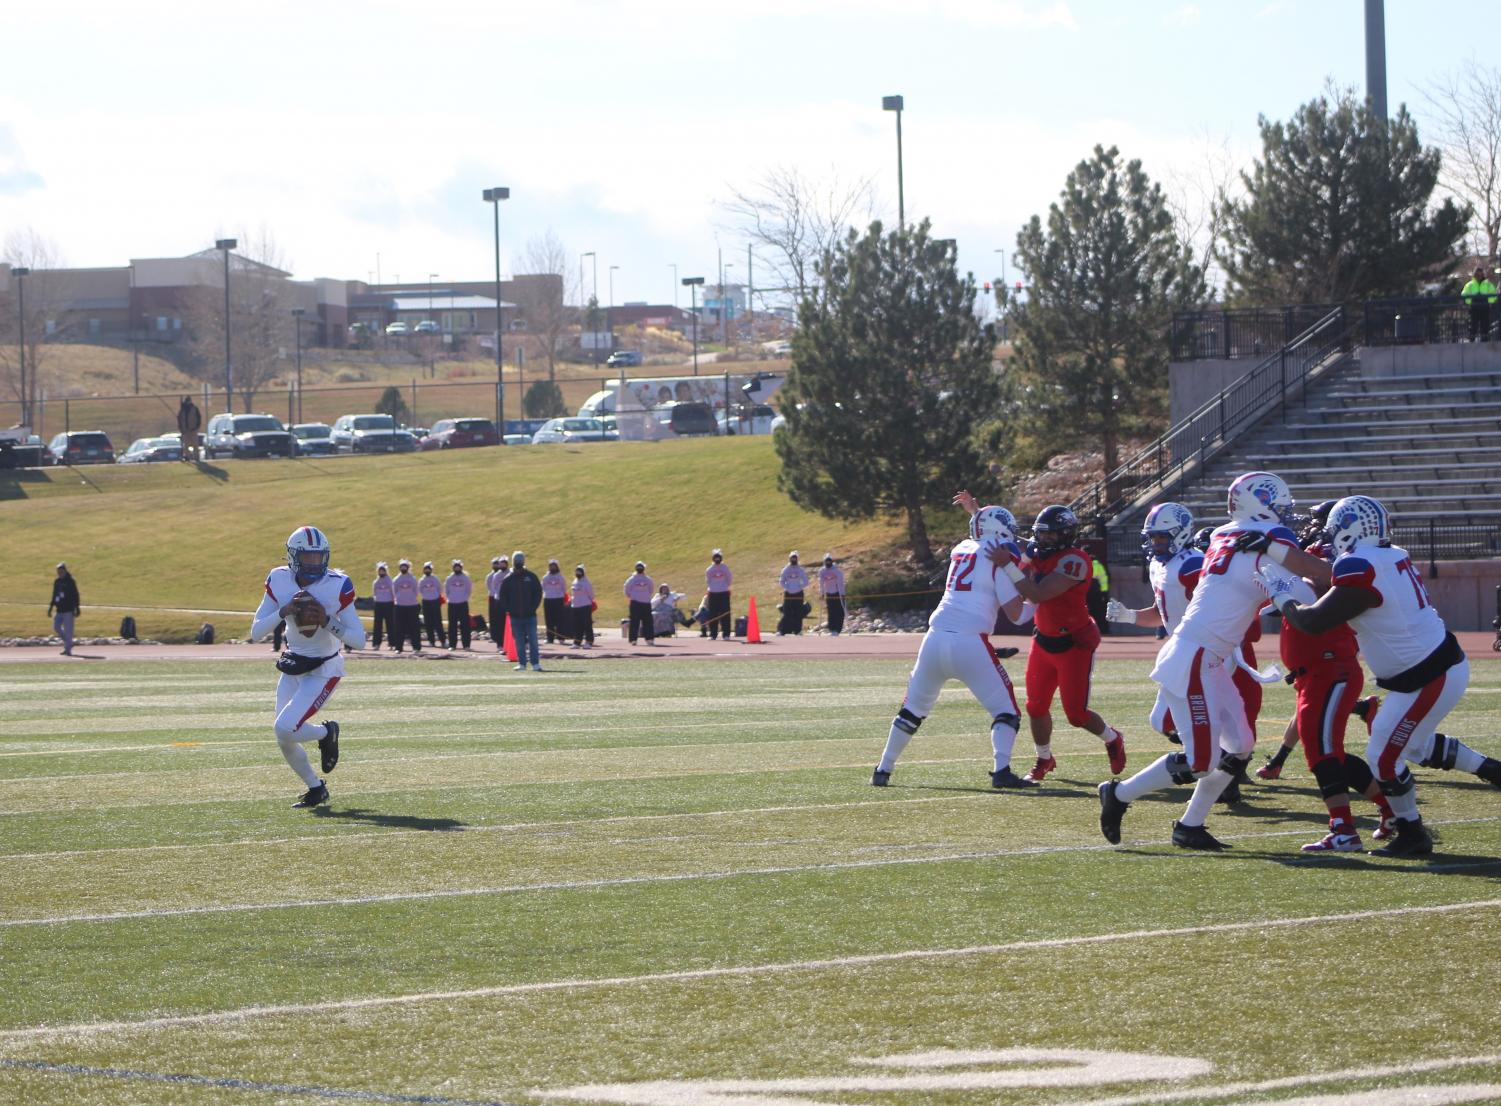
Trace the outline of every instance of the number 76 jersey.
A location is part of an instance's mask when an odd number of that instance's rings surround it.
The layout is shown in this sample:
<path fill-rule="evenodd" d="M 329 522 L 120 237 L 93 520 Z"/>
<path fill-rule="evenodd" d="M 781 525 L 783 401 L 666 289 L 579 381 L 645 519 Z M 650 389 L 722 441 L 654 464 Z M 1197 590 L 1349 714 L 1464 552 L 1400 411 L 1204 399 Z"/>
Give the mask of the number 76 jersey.
<path fill-rule="evenodd" d="M 989 634 L 994 632 L 1000 607 L 1018 596 L 1014 585 L 989 559 L 979 543 L 973 539 L 967 539 L 954 546 L 950 556 L 950 564 L 941 601 L 929 621 L 929 630 L 959 633 Z"/>
<path fill-rule="evenodd" d="M 1444 643 L 1448 630 L 1433 605 L 1409 553 L 1400 547 L 1361 546 L 1336 560 L 1333 570 L 1334 586 L 1358 588 L 1375 594 L 1375 605 L 1351 619 L 1363 655 L 1377 679 L 1391 677 L 1420 663 Z"/>

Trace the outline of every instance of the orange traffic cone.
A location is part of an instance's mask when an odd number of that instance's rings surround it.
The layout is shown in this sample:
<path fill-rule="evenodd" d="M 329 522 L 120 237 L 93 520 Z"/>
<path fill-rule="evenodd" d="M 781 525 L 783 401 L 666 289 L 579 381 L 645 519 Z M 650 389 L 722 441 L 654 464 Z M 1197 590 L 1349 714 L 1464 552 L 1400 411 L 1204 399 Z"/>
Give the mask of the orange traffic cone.
<path fill-rule="evenodd" d="M 505 620 L 505 628 L 503 638 L 503 650 L 507 658 L 514 663 L 518 660 L 518 649 L 512 631 L 512 623 L 509 617 Z"/>
<path fill-rule="evenodd" d="M 755 596 L 751 596 L 749 600 L 746 633 L 746 644 L 758 644 L 762 642 Z"/>

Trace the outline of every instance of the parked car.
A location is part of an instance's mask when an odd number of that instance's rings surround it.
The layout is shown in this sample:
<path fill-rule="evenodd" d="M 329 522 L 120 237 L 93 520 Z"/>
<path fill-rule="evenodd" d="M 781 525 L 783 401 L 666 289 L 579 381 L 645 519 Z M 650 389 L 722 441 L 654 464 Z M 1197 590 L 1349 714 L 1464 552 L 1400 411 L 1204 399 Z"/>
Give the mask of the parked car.
<path fill-rule="evenodd" d="M 651 412 L 665 430 L 679 437 L 700 436 L 716 436 L 720 431 L 711 407 L 704 403 L 680 401 L 660 405 Z"/>
<path fill-rule="evenodd" d="M 224 413 L 212 417 L 204 431 L 203 446 L 206 457 L 211 460 L 217 457 L 231 457 L 241 459 L 276 456 L 293 457 L 297 452 L 296 439 L 275 416 L 266 413 L 239 415 Z"/>
<path fill-rule="evenodd" d="M 346 453 L 403 452 L 403 444 L 398 439 L 398 430 L 393 416 L 371 413 L 341 416 L 333 426 L 331 437 L 338 451 Z M 411 440 L 415 449 L 415 439 Z"/>
<path fill-rule="evenodd" d="M 548 420 L 533 436 L 532 444 L 587 442 L 603 441 L 607 440 L 605 429 L 598 419 L 590 418 L 567 417 Z"/>
<path fill-rule="evenodd" d="M 735 412 L 728 417 L 722 416 L 717 420 L 720 433 L 729 435 L 744 434 L 753 434 L 758 435 L 770 433 L 772 421 L 776 418 L 776 412 L 772 407 L 765 405 L 756 405 L 750 408 Z"/>
<path fill-rule="evenodd" d="M 406 336 L 409 332 L 408 327 L 406 323 L 401 321 L 396 321 L 386 325 L 384 333 L 388 336 Z"/>
<path fill-rule="evenodd" d="M 613 441 L 619 440 L 619 434 L 616 416 L 612 415 L 606 415 L 599 418 L 600 423 L 604 429 L 606 436 L 606 440 Z"/>
<path fill-rule="evenodd" d="M 420 440 L 409 430 L 402 428 L 396 430 L 393 435 L 394 443 L 393 452 L 417 452 L 420 448 Z"/>
<path fill-rule="evenodd" d="M 639 366 L 643 364 L 642 354 L 638 351 L 618 350 L 609 355 L 606 361 L 606 367 L 622 367 Z"/>
<path fill-rule="evenodd" d="M 427 450 L 499 445 L 500 437 L 493 420 L 487 418 L 450 418 L 439 420 L 421 441 L 421 449 Z"/>
<path fill-rule="evenodd" d="M 413 333 L 420 334 L 435 334 L 439 332 L 439 326 L 437 322 L 433 320 L 423 320 L 416 323 L 413 329 Z"/>
<path fill-rule="evenodd" d="M 297 452 L 301 455 L 331 455 L 337 453 L 337 449 L 332 439 L 332 429 L 329 425 L 320 423 L 306 423 L 293 425 L 290 430 L 297 440 Z"/>
<path fill-rule="evenodd" d="M 158 461 L 180 461 L 182 457 L 180 437 L 168 437 L 144 438 L 136 439 L 125 452 L 117 458 L 117 463 L 142 463 Z"/>
<path fill-rule="evenodd" d="M 405 426 L 401 428 L 409 433 L 416 439 L 419 444 L 419 449 L 423 439 L 429 436 L 431 432 L 430 428 L 415 426 Z"/>
<path fill-rule="evenodd" d="M 94 463 L 115 463 L 115 454 L 111 441 L 103 431 L 77 431 L 57 434 L 48 444 L 49 463 L 56 465 L 74 465 Z"/>

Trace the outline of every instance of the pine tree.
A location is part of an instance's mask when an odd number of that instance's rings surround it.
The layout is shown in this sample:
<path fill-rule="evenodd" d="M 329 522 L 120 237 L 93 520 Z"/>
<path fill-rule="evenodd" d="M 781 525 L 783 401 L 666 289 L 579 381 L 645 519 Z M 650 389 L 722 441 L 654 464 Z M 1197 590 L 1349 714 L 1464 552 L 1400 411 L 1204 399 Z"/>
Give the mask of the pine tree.
<path fill-rule="evenodd" d="M 775 446 L 783 465 L 778 485 L 796 502 L 827 517 L 854 521 L 882 515 L 905 516 L 909 546 L 920 564 L 933 563 L 924 510 L 948 502 L 954 491 L 983 475 L 983 464 L 974 442 L 973 424 L 991 413 L 999 395 L 992 363 L 992 338 L 974 316 L 975 280 L 957 273 L 952 243 L 932 239 L 928 222 L 886 234 L 878 221 L 863 235 L 852 229 L 818 263 L 819 291 L 801 301 L 792 364 L 779 396 L 786 425 L 777 432 Z"/>
<path fill-rule="evenodd" d="M 1442 167 L 1439 150 L 1421 146 L 1415 124 L 1404 106 L 1391 121 L 1383 121 L 1346 89 L 1305 103 L 1287 124 L 1259 119 L 1264 154 L 1243 177 L 1245 197 L 1226 200 L 1226 247 L 1217 255 L 1226 273 L 1230 300 L 1252 304 L 1337 303 L 1374 297 L 1413 295 L 1424 280 L 1449 267 L 1467 231 L 1469 212 L 1447 198 L 1435 208 L 1430 201 Z"/>
<path fill-rule="evenodd" d="M 1150 181 L 1137 160 L 1122 163 L 1117 149 L 1096 146 L 1092 157 L 1079 163 L 1067 178 L 1060 200 L 1050 206 L 1046 222 L 1035 215 L 1018 235 L 1016 257 L 1028 279 L 1026 300 L 1011 310 L 1016 349 L 1007 369 L 1008 415 L 1003 425 L 1014 439 L 1031 439 L 1034 462 L 1065 449 L 1098 446 L 1103 450 L 1106 474 L 1118 466 L 1122 438 L 1145 429 L 1160 429 L 1167 406 L 1168 360 L 1167 335 L 1173 310 L 1201 302 L 1205 292 L 1203 274 L 1181 245 L 1160 187 Z"/>

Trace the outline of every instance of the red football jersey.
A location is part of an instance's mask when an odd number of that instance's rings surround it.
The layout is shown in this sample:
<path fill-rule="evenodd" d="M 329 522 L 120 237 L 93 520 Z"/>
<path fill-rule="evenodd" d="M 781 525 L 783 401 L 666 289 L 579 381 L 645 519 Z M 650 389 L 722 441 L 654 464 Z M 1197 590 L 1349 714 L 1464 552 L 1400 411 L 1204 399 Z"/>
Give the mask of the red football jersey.
<path fill-rule="evenodd" d="M 1035 616 L 1036 627 L 1042 633 L 1053 637 L 1069 632 L 1082 641 L 1093 633 L 1097 640 L 1098 628 L 1087 610 L 1086 598 L 1093 571 L 1093 561 L 1088 553 L 1078 547 L 1070 547 L 1045 555 L 1038 553 L 1023 566 L 1036 581 L 1056 571 L 1077 579 L 1077 583 L 1058 596 L 1038 605 Z"/>

